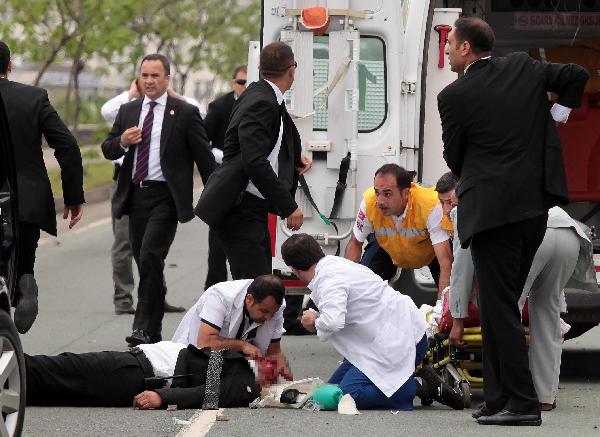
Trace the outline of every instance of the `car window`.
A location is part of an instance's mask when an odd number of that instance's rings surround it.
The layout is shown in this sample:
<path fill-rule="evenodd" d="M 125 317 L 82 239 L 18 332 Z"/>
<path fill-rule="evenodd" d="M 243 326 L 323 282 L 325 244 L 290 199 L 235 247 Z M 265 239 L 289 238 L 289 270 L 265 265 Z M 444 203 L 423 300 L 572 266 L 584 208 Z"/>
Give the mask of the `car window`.
<path fill-rule="evenodd" d="M 361 36 L 360 47 L 359 82 L 359 102 L 358 125 L 359 132 L 369 132 L 375 130 L 382 125 L 386 117 L 387 106 L 386 101 L 386 79 L 385 56 L 385 44 L 381 38 L 370 36 Z M 313 53 L 314 61 L 314 90 L 318 89 L 327 83 L 329 66 L 328 57 L 328 36 L 315 36 Z M 313 119 L 313 130 L 327 130 L 327 108 L 321 96 L 317 96 L 314 100 L 315 115 Z"/>

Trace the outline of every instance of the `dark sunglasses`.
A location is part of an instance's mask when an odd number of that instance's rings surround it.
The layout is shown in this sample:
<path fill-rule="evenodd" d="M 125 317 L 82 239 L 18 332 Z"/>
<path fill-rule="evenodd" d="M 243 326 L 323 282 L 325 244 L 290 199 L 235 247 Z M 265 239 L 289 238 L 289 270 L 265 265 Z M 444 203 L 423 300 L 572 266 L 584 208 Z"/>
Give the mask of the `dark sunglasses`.
<path fill-rule="evenodd" d="M 246 85 L 247 81 L 248 80 L 242 79 L 236 79 L 235 82 L 236 84 L 241 85 Z"/>

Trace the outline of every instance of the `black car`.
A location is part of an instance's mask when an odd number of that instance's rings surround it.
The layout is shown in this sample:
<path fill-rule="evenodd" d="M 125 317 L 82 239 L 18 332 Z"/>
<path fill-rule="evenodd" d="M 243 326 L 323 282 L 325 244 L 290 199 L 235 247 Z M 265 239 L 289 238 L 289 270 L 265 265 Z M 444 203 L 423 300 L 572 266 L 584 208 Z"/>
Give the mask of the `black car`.
<path fill-rule="evenodd" d="M 0 407 L 2 414 L 2 420 L 0 424 L 0 435 L 13 436 L 20 436 L 23 425 L 25 406 L 25 368 L 23 352 L 20 339 L 11 316 L 11 300 L 14 294 L 16 286 L 18 239 L 18 224 L 16 172 L 4 104 L 0 95 Z"/>

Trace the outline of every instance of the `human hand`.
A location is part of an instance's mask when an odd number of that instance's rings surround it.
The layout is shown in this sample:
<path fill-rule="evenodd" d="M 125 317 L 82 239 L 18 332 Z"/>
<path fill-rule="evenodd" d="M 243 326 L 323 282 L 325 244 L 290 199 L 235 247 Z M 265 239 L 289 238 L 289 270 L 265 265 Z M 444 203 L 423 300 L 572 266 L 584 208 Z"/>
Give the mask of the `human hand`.
<path fill-rule="evenodd" d="M 140 92 L 138 83 L 138 79 L 134 79 L 131 84 L 128 93 L 129 100 L 135 99 L 140 97 Z"/>
<path fill-rule="evenodd" d="M 299 230 L 302 225 L 303 221 L 303 214 L 299 207 L 295 211 L 286 218 L 287 221 L 287 225 L 288 229 L 295 231 Z"/>
<path fill-rule="evenodd" d="M 135 396 L 133 400 L 133 407 L 146 410 L 160 408 L 162 404 L 162 400 L 160 396 L 157 392 L 147 390 Z"/>
<path fill-rule="evenodd" d="M 256 360 L 260 358 L 262 358 L 262 354 L 259 348 L 248 342 L 244 341 L 243 343 L 244 343 L 241 349 L 241 352 L 249 358 L 252 359 Z"/>
<path fill-rule="evenodd" d="M 185 100 L 185 97 L 175 92 L 171 86 L 169 86 L 167 90 L 168 96 L 181 100 Z"/>
<path fill-rule="evenodd" d="M 123 132 L 120 138 L 120 144 L 124 147 L 128 147 L 133 144 L 137 144 L 141 142 L 142 136 L 142 131 L 139 127 L 135 126 L 129 128 Z"/>
<path fill-rule="evenodd" d="M 462 335 L 464 330 L 464 323 L 463 319 L 453 318 L 453 323 L 451 331 L 449 336 L 449 340 L 452 345 L 456 347 L 464 347 L 465 343 L 462 339 Z"/>
<path fill-rule="evenodd" d="M 312 166 L 312 160 L 306 156 L 305 155 L 301 155 L 301 157 L 302 167 L 296 167 L 296 169 L 299 173 L 301 175 L 308 171 Z"/>
<path fill-rule="evenodd" d="M 285 379 L 289 381 L 293 381 L 293 375 L 289 367 L 289 364 L 287 360 L 283 354 L 279 354 L 281 355 L 277 358 L 277 363 L 276 374 L 281 376 Z"/>
<path fill-rule="evenodd" d="M 309 310 L 305 310 L 302 315 L 301 322 L 304 328 L 308 331 L 314 333 L 316 332 L 316 328 L 315 324 L 316 320 L 319 316 L 317 312 Z"/>
<path fill-rule="evenodd" d="M 65 205 L 63 211 L 63 219 L 68 219 L 70 213 L 71 217 L 69 225 L 69 229 L 72 229 L 79 221 L 82 217 L 83 213 L 83 204 L 78 205 Z"/>

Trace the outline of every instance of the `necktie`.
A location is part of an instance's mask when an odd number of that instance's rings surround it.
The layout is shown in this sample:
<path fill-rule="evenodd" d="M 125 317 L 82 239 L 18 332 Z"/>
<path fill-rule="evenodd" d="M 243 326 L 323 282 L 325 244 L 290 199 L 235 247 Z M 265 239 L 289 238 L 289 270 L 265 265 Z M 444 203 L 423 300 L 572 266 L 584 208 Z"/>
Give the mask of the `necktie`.
<path fill-rule="evenodd" d="M 138 185 L 145 179 L 148 174 L 149 155 L 150 149 L 151 138 L 154 116 L 153 110 L 157 103 L 152 100 L 149 104 L 149 110 L 144 119 L 142 130 L 142 139 L 137 148 L 136 170 L 132 181 L 134 185 Z"/>
<path fill-rule="evenodd" d="M 202 406 L 202 410 L 211 410 L 219 408 L 220 382 L 220 378 L 224 361 L 224 350 L 218 350 L 216 351 L 211 351 L 207 368 L 205 388 L 205 394 Z"/>

